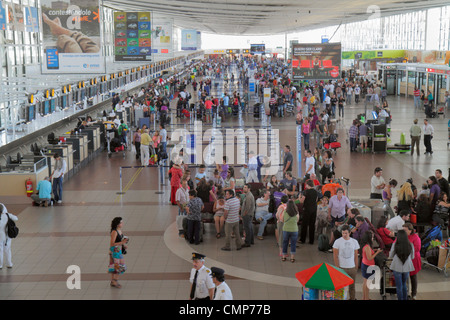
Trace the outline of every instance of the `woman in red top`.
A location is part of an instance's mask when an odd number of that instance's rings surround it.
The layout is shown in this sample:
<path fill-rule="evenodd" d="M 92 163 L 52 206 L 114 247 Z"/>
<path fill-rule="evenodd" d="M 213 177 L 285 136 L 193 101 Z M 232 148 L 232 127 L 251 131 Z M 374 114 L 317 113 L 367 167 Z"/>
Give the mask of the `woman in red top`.
<path fill-rule="evenodd" d="M 414 301 L 417 293 L 417 274 L 421 269 L 421 258 L 420 254 L 421 246 L 421 239 L 415 231 L 413 225 L 408 222 L 403 225 L 403 229 L 404 229 L 408 236 L 409 241 L 413 244 L 414 248 L 414 257 L 412 261 L 415 270 L 410 272 L 411 288 L 411 297 Z"/>
<path fill-rule="evenodd" d="M 375 269 L 370 270 L 369 267 L 375 265 L 375 257 L 383 250 L 379 248 L 375 251 L 373 249 L 373 239 L 374 235 L 371 230 L 364 233 L 364 234 L 361 240 L 362 254 L 362 259 L 361 268 L 363 279 L 363 300 L 369 300 L 369 288 L 367 284 L 367 280 L 375 273 Z"/>
<path fill-rule="evenodd" d="M 172 168 L 170 168 L 169 173 L 171 177 L 171 182 L 170 180 L 171 186 L 171 201 L 172 205 L 177 205 L 175 197 L 177 191 L 180 186 L 181 182 L 181 179 L 183 175 L 183 172 L 180 166 L 179 162 L 177 162 L 173 164 Z"/>
<path fill-rule="evenodd" d="M 379 221 L 377 227 L 377 231 L 381 238 L 382 238 L 384 245 L 385 243 L 386 248 L 390 249 L 394 240 L 395 236 L 393 231 L 388 230 L 386 227 L 388 221 L 387 217 L 383 216 L 382 216 Z"/>

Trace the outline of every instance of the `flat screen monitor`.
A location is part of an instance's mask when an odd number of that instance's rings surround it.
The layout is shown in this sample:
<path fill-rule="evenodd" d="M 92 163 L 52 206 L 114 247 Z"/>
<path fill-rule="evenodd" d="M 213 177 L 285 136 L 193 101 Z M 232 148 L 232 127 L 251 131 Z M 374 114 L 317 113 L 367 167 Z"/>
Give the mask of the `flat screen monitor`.
<path fill-rule="evenodd" d="M 253 54 L 265 54 L 265 44 L 251 44 L 250 53 Z"/>
<path fill-rule="evenodd" d="M 64 109 L 67 107 L 67 95 L 63 95 L 61 101 L 61 108 Z"/>
<path fill-rule="evenodd" d="M 80 94 L 80 101 L 84 100 L 85 96 L 85 89 L 81 89 Z"/>
<path fill-rule="evenodd" d="M 43 115 L 45 115 L 49 114 L 50 110 L 50 102 L 51 101 L 47 100 L 44 102 L 44 106 Z"/>
<path fill-rule="evenodd" d="M 31 105 L 27 107 L 27 120 L 28 122 L 34 120 L 36 117 L 35 111 L 36 107 L 35 105 Z"/>
<path fill-rule="evenodd" d="M 51 101 L 50 99 L 50 112 L 52 113 L 56 111 L 56 99 L 52 99 Z"/>

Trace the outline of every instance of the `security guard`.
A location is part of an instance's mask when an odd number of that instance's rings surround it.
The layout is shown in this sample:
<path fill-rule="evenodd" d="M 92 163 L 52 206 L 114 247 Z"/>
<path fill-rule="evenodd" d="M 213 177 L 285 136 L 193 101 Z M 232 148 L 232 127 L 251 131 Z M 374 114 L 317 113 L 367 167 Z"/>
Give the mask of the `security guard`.
<path fill-rule="evenodd" d="M 216 286 L 215 290 L 214 291 L 214 300 L 233 300 L 232 292 L 231 291 L 229 287 L 225 282 L 224 274 L 224 270 L 216 267 L 212 267 L 211 270 L 211 276 L 213 281 Z"/>
<path fill-rule="evenodd" d="M 192 254 L 193 266 L 190 276 L 191 287 L 190 300 L 212 300 L 215 286 L 211 277 L 211 270 L 204 265 L 205 259 L 204 261 L 205 255 L 193 252 Z"/>

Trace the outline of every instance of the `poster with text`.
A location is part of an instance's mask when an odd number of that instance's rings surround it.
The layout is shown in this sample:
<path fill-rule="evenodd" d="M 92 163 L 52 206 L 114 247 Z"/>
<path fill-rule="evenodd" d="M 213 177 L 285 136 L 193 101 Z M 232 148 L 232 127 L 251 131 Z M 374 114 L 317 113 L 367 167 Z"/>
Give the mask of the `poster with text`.
<path fill-rule="evenodd" d="M 74 73 L 72 74 L 89 73 L 105 73 L 105 60 L 101 51 L 102 39 L 99 6 L 99 1 L 72 0 L 66 1 L 41 0 L 42 12 L 43 52 L 44 60 L 42 64 L 42 73 L 49 74 Z"/>
<path fill-rule="evenodd" d="M 185 29 L 181 30 L 181 50 L 197 50 L 197 44 L 198 46 L 197 37 L 197 31 L 195 30 L 188 30 Z"/>
<path fill-rule="evenodd" d="M 151 34 L 151 16 L 150 12 L 114 12 L 114 27 L 115 61 L 125 62 L 148 61 L 152 61 L 151 54 L 152 47 Z"/>
<path fill-rule="evenodd" d="M 6 6 L 4 2 L 0 1 L 0 30 L 6 30 L 7 19 Z"/>
<path fill-rule="evenodd" d="M 335 44 L 293 44 L 292 49 L 292 70 L 293 80 L 328 80 L 339 79 L 341 72 L 341 43 Z"/>
<path fill-rule="evenodd" d="M 39 26 L 38 9 L 34 7 L 25 7 L 25 23 L 26 31 L 29 32 L 39 32 Z"/>
<path fill-rule="evenodd" d="M 173 20 L 154 19 L 152 22 L 152 53 L 160 54 L 169 55 L 173 54 Z"/>
<path fill-rule="evenodd" d="M 18 4 L 8 4 L 8 18 L 10 26 L 10 29 L 14 31 L 23 31 L 25 30 L 24 19 L 24 15 L 23 8 Z"/>

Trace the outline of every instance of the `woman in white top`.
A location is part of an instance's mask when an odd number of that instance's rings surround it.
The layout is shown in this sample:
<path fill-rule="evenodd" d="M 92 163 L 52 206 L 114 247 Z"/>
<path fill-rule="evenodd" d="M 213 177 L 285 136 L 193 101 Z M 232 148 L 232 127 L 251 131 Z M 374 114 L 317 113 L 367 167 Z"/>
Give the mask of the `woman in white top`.
<path fill-rule="evenodd" d="M 7 212 L 6 207 L 2 204 L 0 204 L 0 270 L 3 266 L 3 257 L 5 254 L 6 260 L 6 266 L 11 269 L 13 265 L 11 258 L 12 258 L 11 249 L 11 240 L 6 233 L 6 226 L 8 219 L 8 215 L 11 220 L 16 221 L 18 220 L 17 216 Z"/>

